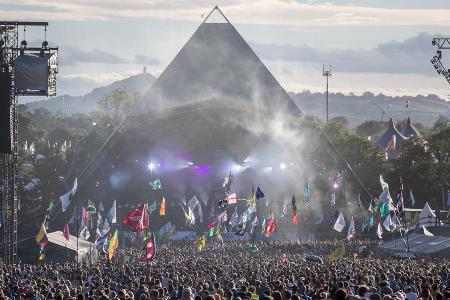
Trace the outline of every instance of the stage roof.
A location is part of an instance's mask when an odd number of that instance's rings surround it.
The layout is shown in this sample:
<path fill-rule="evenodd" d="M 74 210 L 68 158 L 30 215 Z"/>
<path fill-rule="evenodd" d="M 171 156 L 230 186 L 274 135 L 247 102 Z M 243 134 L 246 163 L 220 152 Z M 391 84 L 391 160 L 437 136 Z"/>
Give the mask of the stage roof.
<path fill-rule="evenodd" d="M 410 234 L 408 238 L 409 239 L 410 251 L 411 253 L 420 254 L 435 254 L 440 252 L 449 251 L 450 253 L 450 237 L 436 236 L 427 236 L 420 234 Z M 405 252 L 405 245 L 401 237 L 394 240 L 386 242 L 379 247 L 382 249 L 391 252 Z"/>

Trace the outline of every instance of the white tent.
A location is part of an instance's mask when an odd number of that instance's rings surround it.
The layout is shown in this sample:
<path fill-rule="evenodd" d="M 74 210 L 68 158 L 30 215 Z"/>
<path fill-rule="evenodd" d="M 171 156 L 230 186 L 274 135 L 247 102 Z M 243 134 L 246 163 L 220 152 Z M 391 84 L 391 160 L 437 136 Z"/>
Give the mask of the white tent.
<path fill-rule="evenodd" d="M 424 226 L 422 225 L 429 226 L 434 226 L 436 223 L 436 216 L 434 212 L 432 210 L 427 202 L 422 210 L 419 215 L 419 221 L 418 219 L 419 225 L 420 226 Z"/>
<path fill-rule="evenodd" d="M 48 238 L 49 242 L 66 248 L 72 250 L 76 252 L 78 248 L 78 260 L 80 262 L 87 262 L 96 263 L 97 259 L 97 253 L 96 248 L 94 243 L 89 242 L 82 239 L 78 239 L 78 247 L 77 246 L 77 237 L 69 234 L 69 241 L 66 240 L 62 231 L 54 231 L 56 232 L 47 233 Z"/>

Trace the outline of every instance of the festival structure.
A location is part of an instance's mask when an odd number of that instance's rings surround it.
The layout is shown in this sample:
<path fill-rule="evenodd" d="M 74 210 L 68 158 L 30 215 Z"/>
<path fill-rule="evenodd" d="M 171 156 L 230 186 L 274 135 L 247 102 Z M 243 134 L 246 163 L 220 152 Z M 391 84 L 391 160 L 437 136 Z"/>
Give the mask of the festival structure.
<path fill-rule="evenodd" d="M 388 157 L 392 158 L 397 156 L 402 142 L 408 138 L 398 131 L 393 122 L 392 118 L 390 118 L 388 127 L 386 131 L 376 140 L 375 140 L 373 144 L 378 147 L 386 150 Z"/>
<path fill-rule="evenodd" d="M 410 117 L 408 117 L 405 128 L 401 133 L 403 136 L 407 138 L 412 137 L 420 137 L 421 135 L 418 129 L 412 125 Z"/>

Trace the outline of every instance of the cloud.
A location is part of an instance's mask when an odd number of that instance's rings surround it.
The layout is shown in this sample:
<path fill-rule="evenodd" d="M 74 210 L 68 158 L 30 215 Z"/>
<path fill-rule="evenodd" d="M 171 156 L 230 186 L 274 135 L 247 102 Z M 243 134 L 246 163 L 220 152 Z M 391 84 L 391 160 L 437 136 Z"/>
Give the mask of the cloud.
<path fill-rule="evenodd" d="M 89 50 L 83 50 L 77 47 L 65 46 L 60 47 L 60 63 L 65 66 L 70 66 L 81 63 L 92 63 L 115 64 L 133 64 L 156 65 L 160 65 L 161 63 L 158 59 L 144 55 L 136 55 L 134 59 L 132 60 L 126 58 L 120 57 L 118 55 L 101 50 L 97 49 Z"/>
<path fill-rule="evenodd" d="M 394 41 L 380 44 L 376 47 L 371 49 L 323 49 L 306 46 L 283 45 L 251 43 L 256 52 L 262 59 L 288 61 L 297 61 L 322 65 L 323 64 L 331 64 L 336 71 L 354 73 L 405 73 L 428 74 L 434 74 L 435 72 L 430 63 L 430 59 L 435 54 L 436 48 L 430 44 L 433 36 L 425 33 L 421 33 L 418 35 L 407 39 L 401 42 Z"/>
<path fill-rule="evenodd" d="M 440 7 L 419 5 L 410 6 L 406 1 L 403 7 L 385 5 L 359 6 L 349 1 L 345 2 L 341 5 L 333 4 L 328 1 L 310 1 L 304 2 L 289 0 L 219 0 L 218 3 L 232 22 L 251 24 L 258 24 L 308 27 L 312 26 L 373 25 L 422 25 L 445 26 L 450 22 L 450 11 L 447 4 Z M 7 6 L 0 8 L 0 13 L 7 15 L 12 19 L 86 20 L 102 20 L 126 18 L 146 18 L 151 17 L 163 19 L 198 21 L 201 15 L 206 15 L 212 7 L 210 0 L 182 0 L 172 1 L 150 0 L 45 0 L 21 0 L 13 6 Z"/>
<path fill-rule="evenodd" d="M 160 65 L 161 63 L 161 61 L 155 58 L 144 55 L 136 55 L 134 61 L 136 64 L 151 65 Z"/>

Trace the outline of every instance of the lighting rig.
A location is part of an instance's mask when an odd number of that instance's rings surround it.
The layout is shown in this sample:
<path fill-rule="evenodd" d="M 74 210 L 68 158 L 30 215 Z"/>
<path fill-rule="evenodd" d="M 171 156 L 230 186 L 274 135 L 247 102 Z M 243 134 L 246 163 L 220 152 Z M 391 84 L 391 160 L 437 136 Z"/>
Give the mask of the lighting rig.
<path fill-rule="evenodd" d="M 0 237 L 0 255 L 4 263 L 12 264 L 17 262 L 17 213 L 19 206 L 19 199 L 17 191 L 18 133 L 18 114 L 17 110 L 18 96 L 56 96 L 57 53 L 58 48 L 50 47 L 46 40 L 47 22 L 0 21 L 0 214 L 1 218 Z M 44 29 L 44 41 L 40 47 L 29 47 L 25 37 L 26 27 L 39 27 Z M 24 38 L 19 45 L 19 34 L 22 30 Z"/>
<path fill-rule="evenodd" d="M 442 50 L 446 50 L 450 49 L 450 38 L 433 38 L 432 43 L 432 45 L 437 47 L 438 49 L 435 56 L 431 59 L 431 62 L 436 70 L 438 74 L 442 74 L 450 85 L 450 69 L 446 69 L 442 63 L 441 58 L 442 60 Z"/>

